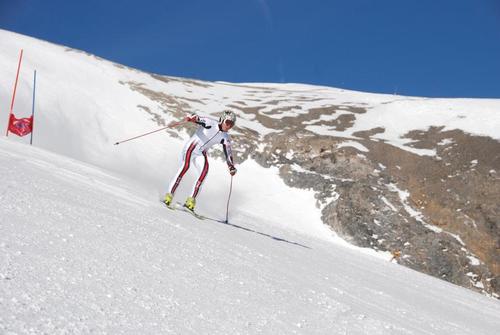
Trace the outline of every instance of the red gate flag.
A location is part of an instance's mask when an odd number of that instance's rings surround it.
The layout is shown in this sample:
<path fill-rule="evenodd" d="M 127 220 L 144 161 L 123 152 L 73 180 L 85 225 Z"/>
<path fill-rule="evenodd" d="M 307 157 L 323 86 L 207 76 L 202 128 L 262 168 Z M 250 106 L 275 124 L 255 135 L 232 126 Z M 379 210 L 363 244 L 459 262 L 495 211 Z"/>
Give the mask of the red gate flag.
<path fill-rule="evenodd" d="M 17 119 L 14 115 L 15 114 L 10 114 L 8 129 L 10 132 L 22 137 L 32 132 L 33 126 L 33 116 L 26 118 Z"/>

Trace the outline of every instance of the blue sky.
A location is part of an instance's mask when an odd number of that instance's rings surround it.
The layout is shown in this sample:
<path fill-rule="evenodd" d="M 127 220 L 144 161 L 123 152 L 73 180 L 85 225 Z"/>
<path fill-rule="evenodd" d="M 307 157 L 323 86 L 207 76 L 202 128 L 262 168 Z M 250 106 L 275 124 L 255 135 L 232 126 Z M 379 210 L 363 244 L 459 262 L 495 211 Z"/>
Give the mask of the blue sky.
<path fill-rule="evenodd" d="M 219 80 L 235 82 L 296 82 L 331 86 L 364 91 L 435 97 L 485 97 L 500 98 L 500 0 L 302 0 L 192 0 L 174 1 L 162 0 L 121 1 L 92 0 L 80 1 L 58 0 L 0 0 L 0 28 L 10 30 L 90 52 L 104 58 L 143 70 L 161 74 L 209 80 Z"/>

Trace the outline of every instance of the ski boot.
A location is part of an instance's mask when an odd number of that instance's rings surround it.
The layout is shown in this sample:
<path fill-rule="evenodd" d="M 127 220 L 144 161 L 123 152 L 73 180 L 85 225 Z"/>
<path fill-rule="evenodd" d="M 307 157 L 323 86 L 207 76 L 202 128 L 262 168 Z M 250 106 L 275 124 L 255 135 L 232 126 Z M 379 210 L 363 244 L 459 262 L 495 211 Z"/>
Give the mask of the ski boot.
<path fill-rule="evenodd" d="M 196 200 L 192 197 L 188 197 L 185 202 L 184 207 L 185 207 L 189 210 L 193 212 L 196 204 Z"/>
<path fill-rule="evenodd" d="M 165 197 L 163 201 L 167 207 L 171 207 L 173 198 L 173 195 L 171 193 L 167 193 L 165 196 Z"/>

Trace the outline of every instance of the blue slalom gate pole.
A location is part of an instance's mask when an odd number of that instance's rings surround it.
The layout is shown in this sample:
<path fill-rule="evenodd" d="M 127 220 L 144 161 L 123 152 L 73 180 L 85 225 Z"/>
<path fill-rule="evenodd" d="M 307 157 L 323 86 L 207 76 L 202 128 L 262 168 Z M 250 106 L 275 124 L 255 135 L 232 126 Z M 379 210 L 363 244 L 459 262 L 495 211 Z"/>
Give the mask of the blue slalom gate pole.
<path fill-rule="evenodd" d="M 33 93 L 32 111 L 32 129 L 31 134 L 30 145 L 32 145 L 33 137 L 34 125 L 34 121 L 35 103 L 35 99 L 36 81 L 36 69 L 34 72 L 34 76 Z"/>

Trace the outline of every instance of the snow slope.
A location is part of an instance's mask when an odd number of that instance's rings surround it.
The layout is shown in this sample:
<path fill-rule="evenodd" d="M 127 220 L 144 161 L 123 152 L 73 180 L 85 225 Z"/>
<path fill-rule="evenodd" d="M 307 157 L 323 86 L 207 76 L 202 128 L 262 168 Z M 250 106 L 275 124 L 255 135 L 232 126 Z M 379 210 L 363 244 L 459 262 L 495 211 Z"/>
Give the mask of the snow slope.
<path fill-rule="evenodd" d="M 171 177 L 177 172 L 183 142 L 190 136 L 182 131 L 179 138 L 173 138 L 160 133 L 118 146 L 113 145 L 117 140 L 143 133 L 159 127 L 138 105 L 146 106 L 154 112 L 163 112 L 166 107 L 122 84 L 128 81 L 143 82 L 156 89 L 164 89 L 165 83 L 152 78 L 149 74 L 138 72 L 83 53 L 14 33 L 0 30 L 0 48 L 7 52 L 0 54 L 0 73 L 4 74 L 2 82 L 11 82 L 5 78 L 15 78 L 19 50 L 23 47 L 24 53 L 14 112 L 17 117 L 28 116 L 31 111 L 32 70 L 37 69 L 37 97 L 34 139 L 34 145 L 126 175 L 147 185 L 154 185 L 154 195 L 164 195 Z M 323 225 L 313 192 L 285 188 L 276 170 L 265 169 L 250 160 L 238 165 L 239 172 L 234 184 L 233 202 L 236 206 L 243 201 L 248 210 L 258 207 L 266 210 L 270 208 L 280 213 L 282 224 L 301 232 L 331 240 L 334 236 L 330 229 Z M 211 159 L 209 175 L 197 200 L 199 208 L 210 205 L 213 211 L 225 211 L 229 177 L 225 163 Z M 0 101 L 5 108 L 5 118 L 0 118 L 0 129 L 6 125 L 10 101 L 11 87 L 1 87 L 0 92 Z M 187 176 L 177 191 L 178 200 L 182 202 L 191 190 L 192 176 Z M 257 194 L 274 192 L 275 196 L 270 202 L 263 202 Z M 10 135 L 11 140 L 25 143 L 30 140 Z M 173 120 L 172 116 L 165 114 L 166 122 Z M 244 192 L 253 188 L 253 193 Z M 256 185 L 255 180 L 262 181 Z M 208 114 L 207 110 L 200 114 Z"/>
<path fill-rule="evenodd" d="M 209 221 L 200 221 L 183 212 L 168 210 L 158 201 L 151 190 L 119 175 L 33 147 L 0 138 L 0 213 L 0 334 L 50 333 L 175 334 L 466 334 L 497 334 L 500 327 L 500 302 L 470 291 L 325 240 L 298 233 L 280 226 L 280 218 L 256 208 L 231 218 L 230 225 Z"/>
<path fill-rule="evenodd" d="M 37 69 L 37 97 L 34 145 L 128 176 L 155 189 L 155 194 L 164 194 L 171 178 L 178 169 L 178 159 L 183 143 L 189 136 L 185 131 L 178 132 L 179 137 L 172 137 L 163 132 L 118 146 L 112 145 L 117 141 L 159 128 L 151 114 L 159 114 L 165 123 L 179 118 L 172 111 L 195 112 L 205 115 L 218 112 L 227 106 L 263 107 L 254 114 L 239 112 L 238 125 L 232 132 L 238 134 L 238 129 L 250 129 L 261 137 L 281 130 L 267 127 L 257 120 L 257 116 L 278 120 L 288 116 L 308 114 L 311 109 L 340 104 L 346 110 L 332 115 L 321 115 L 318 120 L 305 121 L 305 128 L 316 133 L 352 139 L 340 145 L 355 147 L 362 151 L 368 150 L 356 141 L 355 132 L 381 127 L 386 130 L 373 136 L 374 140 L 382 140 L 417 154 L 432 155 L 436 152 L 430 149 L 418 149 L 407 145 L 413 140 L 400 137 L 409 131 L 443 125 L 448 129 L 457 129 L 499 139 L 500 115 L 500 100 L 482 99 L 431 99 L 364 93 L 333 88 L 294 84 L 250 84 L 214 83 L 167 77 L 161 78 L 116 64 L 79 51 L 0 29 L 0 129 L 5 129 L 20 48 L 24 50 L 24 54 L 14 111 L 17 117 L 29 116 L 31 109 L 32 81 L 33 71 Z M 238 165 L 239 172 L 235 181 L 234 204 L 244 203 L 249 210 L 266 206 L 267 212 L 280 212 L 282 224 L 294 230 L 331 240 L 333 233 L 323 226 L 313 192 L 283 190 L 276 170 L 265 170 L 250 159 Z M 211 169 L 198 202 L 201 206 L 215 198 L 218 212 L 224 207 L 224 196 L 220 190 L 228 187 L 228 177 L 224 163 L 211 159 Z M 337 117 L 343 113 L 355 115 L 353 126 L 343 131 L 338 131 L 320 123 L 331 117 Z M 186 196 L 190 188 L 188 179 L 177 192 L 180 198 Z M 264 203 L 259 195 L 263 192 L 272 192 L 276 195 Z M 349 112 L 348 107 L 364 107 L 368 112 L 360 114 Z M 141 93 L 137 88 L 142 88 L 153 94 L 162 95 L 162 100 Z M 12 140 L 26 143 L 28 139 L 19 139 L 11 135 Z M 286 110 L 277 112 L 273 109 L 281 107 Z"/>
<path fill-rule="evenodd" d="M 276 119 L 308 113 L 308 109 L 335 104 L 367 107 L 368 113 L 357 115 L 355 125 L 340 135 L 351 140 L 344 145 L 358 146 L 354 132 L 383 125 L 387 132 L 375 135 L 394 145 L 419 154 L 433 154 L 432 150 L 412 149 L 401 136 L 406 130 L 446 124 L 466 131 L 498 138 L 498 100 L 425 99 L 378 95 L 304 85 L 206 83 L 172 78 L 159 78 L 83 53 L 0 29 L 0 112 L 0 127 L 5 128 L 19 49 L 25 52 L 14 113 L 21 118 L 30 113 L 32 70 L 37 69 L 37 111 L 34 147 L 25 146 L 19 138 L 0 139 L 0 174 L 4 181 L 0 186 L 0 333 L 177 333 L 358 334 L 494 334 L 500 327 L 499 302 L 396 265 L 345 245 L 322 223 L 313 192 L 286 187 L 274 169 L 264 169 L 251 160 L 239 164 L 231 201 L 230 225 L 198 221 L 181 212 L 170 212 L 157 201 L 177 167 L 178 156 L 188 133 L 181 131 L 178 138 L 160 133 L 116 147 L 112 143 L 159 127 L 145 109 L 161 115 L 167 123 L 176 118 L 171 111 L 179 106 L 154 99 L 132 88 L 138 85 L 154 92 L 162 92 L 182 102 L 182 109 L 207 114 L 240 102 L 251 108 L 274 98 L 270 106 L 286 107 L 300 100 L 302 107 L 275 114 L 269 106 L 255 114 L 240 113 L 237 126 L 255 131 L 260 137 L 279 131 L 260 124 L 255 115 Z M 213 217 L 224 217 L 229 178 L 223 162 L 211 159 L 211 171 L 198 202 L 199 211 Z M 337 131 L 311 121 L 306 126 L 312 131 L 335 136 Z M 188 179 L 177 191 L 182 202 L 190 187 Z M 409 111 L 420 106 L 415 120 Z"/>

